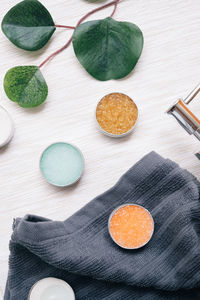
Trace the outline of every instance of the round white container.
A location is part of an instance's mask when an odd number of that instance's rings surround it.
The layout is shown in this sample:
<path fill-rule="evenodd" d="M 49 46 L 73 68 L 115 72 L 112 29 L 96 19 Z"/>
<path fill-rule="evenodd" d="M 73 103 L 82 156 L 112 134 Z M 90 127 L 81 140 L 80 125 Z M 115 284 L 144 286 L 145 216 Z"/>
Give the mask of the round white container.
<path fill-rule="evenodd" d="M 73 290 L 69 284 L 62 280 L 55 278 L 51 277 L 49 277 L 41 280 L 35 283 L 31 289 L 28 298 L 28 300 L 75 300 L 75 295 Z"/>
<path fill-rule="evenodd" d="M 14 127 L 13 122 L 10 116 L 6 110 L 1 106 L 0 107 L 0 148 L 4 146 L 10 142 L 13 136 L 14 132 Z"/>

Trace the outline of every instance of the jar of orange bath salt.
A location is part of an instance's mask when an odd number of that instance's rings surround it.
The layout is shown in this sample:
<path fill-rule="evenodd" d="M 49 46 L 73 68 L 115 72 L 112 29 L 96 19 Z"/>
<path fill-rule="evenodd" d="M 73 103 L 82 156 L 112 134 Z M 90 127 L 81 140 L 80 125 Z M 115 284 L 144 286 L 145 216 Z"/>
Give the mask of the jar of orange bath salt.
<path fill-rule="evenodd" d="M 146 245 L 150 240 L 153 234 L 154 230 L 154 222 L 152 217 L 149 211 L 143 207 L 139 205 L 135 204 L 124 204 L 124 205 L 117 207 L 112 213 L 109 218 L 108 225 L 109 232 L 112 239 L 117 245 L 125 249 L 137 249 L 142 247 Z"/>
<path fill-rule="evenodd" d="M 120 93 L 112 93 L 103 97 L 98 104 L 96 110 L 96 118 L 98 126 L 103 133 L 109 136 L 114 137 L 121 137 L 125 136 L 131 132 L 135 126 L 138 118 L 138 109 L 134 101 L 128 96 L 124 94 Z"/>

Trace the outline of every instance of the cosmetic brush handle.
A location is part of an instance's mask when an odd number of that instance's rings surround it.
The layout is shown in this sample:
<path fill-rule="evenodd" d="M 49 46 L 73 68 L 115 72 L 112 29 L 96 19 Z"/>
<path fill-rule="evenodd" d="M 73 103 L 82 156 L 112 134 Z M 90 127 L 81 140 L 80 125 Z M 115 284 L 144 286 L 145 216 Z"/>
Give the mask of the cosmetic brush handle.
<path fill-rule="evenodd" d="M 189 104 L 200 91 L 200 82 L 193 91 L 184 99 L 184 103 L 187 104 Z"/>

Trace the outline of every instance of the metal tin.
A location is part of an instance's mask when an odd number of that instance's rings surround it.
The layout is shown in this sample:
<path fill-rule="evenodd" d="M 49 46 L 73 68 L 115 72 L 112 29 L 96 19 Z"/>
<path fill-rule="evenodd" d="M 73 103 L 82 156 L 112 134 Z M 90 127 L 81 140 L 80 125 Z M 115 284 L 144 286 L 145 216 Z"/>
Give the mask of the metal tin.
<path fill-rule="evenodd" d="M 1 143 L 0 144 L 0 148 L 4 147 L 6 145 L 10 142 L 13 137 L 14 133 L 14 124 L 12 119 L 6 109 L 1 106 L 0 105 L 0 110 L 2 110 L 6 116 L 9 122 L 10 128 L 10 129 L 7 136 L 3 142 Z M 4 128 L 1 128 L 1 130 L 4 130 Z"/>
<path fill-rule="evenodd" d="M 83 175 L 85 168 L 85 160 L 82 152 L 78 147 L 71 143 L 65 142 L 56 142 L 51 144 L 47 147 L 46 147 L 40 156 L 40 171 L 42 175 L 45 179 L 46 181 L 52 185 L 59 187 L 68 187 L 72 186 L 78 182 L 81 178 Z M 43 173 L 41 169 L 41 160 L 44 153 L 48 148 L 55 144 L 58 144 L 56 143 L 61 143 L 68 144 L 75 148 L 80 154 L 83 162 L 83 166 L 82 171 L 78 179 L 71 184 L 65 185 L 60 185 L 54 184 L 46 179 L 46 178 L 43 174 Z"/>
<path fill-rule="evenodd" d="M 37 285 L 42 283 L 43 282 L 47 280 L 56 280 L 56 282 L 58 282 L 62 284 L 62 285 L 67 287 L 69 290 L 71 294 L 71 299 L 75 300 L 75 295 L 73 290 L 71 286 L 66 282 L 60 279 L 59 279 L 52 277 L 46 277 L 48 278 L 44 278 L 38 281 L 34 284 L 30 290 L 28 297 L 28 300 L 32 300 L 31 297 L 32 299 L 32 294 L 34 289 L 35 289 Z"/>
<path fill-rule="evenodd" d="M 129 97 L 133 102 L 135 105 L 137 109 L 137 114 L 138 112 L 137 118 L 135 123 L 131 128 L 131 129 L 124 133 L 120 134 L 113 134 L 104 130 L 99 124 L 96 117 L 96 112 L 98 105 L 102 99 L 106 96 L 108 96 L 112 94 L 118 93 L 120 92 L 113 92 L 115 93 L 110 93 L 106 95 L 102 98 L 100 100 L 97 104 L 95 112 L 95 118 L 97 126 L 100 131 L 107 136 L 114 138 L 120 138 L 124 137 L 128 135 L 133 131 L 136 126 L 139 116 L 139 112 L 137 104 L 132 99 L 132 98 L 127 95 L 126 95 L 122 93 L 119 94 L 122 94 Z"/>
<path fill-rule="evenodd" d="M 121 205 L 114 209 L 110 215 L 108 221 L 108 228 L 109 234 L 114 243 L 115 243 L 120 247 L 127 250 L 136 250 L 141 248 L 145 246 L 151 239 L 153 235 L 155 226 L 154 220 L 151 214 L 147 209 L 140 205 L 132 203 L 128 203 Z M 113 216 L 120 208 L 124 207 L 126 206 L 136 206 L 141 208 L 145 210 L 150 216 L 152 220 L 153 224 L 153 228 L 152 233 L 148 241 L 142 245 L 138 247 L 134 248 L 130 248 L 124 247 L 117 243 L 112 236 L 110 230 L 110 222 Z"/>

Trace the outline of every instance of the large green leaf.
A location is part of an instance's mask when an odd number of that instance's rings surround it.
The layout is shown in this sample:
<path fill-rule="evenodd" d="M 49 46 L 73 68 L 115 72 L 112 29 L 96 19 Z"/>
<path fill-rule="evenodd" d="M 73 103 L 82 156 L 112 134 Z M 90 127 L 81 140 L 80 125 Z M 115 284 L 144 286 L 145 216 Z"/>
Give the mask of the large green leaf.
<path fill-rule="evenodd" d="M 4 89 L 9 99 L 13 101 L 18 103 L 21 107 L 28 108 L 35 107 L 39 105 L 45 101 L 47 97 L 48 93 L 48 88 L 45 80 L 40 70 L 37 66 L 19 66 L 10 69 L 6 74 L 4 80 Z"/>
<path fill-rule="evenodd" d="M 143 35 L 140 29 L 134 24 L 126 22 L 118 22 L 110 18 L 105 18 L 107 19 L 86 22 L 77 27 L 73 36 L 73 45 L 76 56 L 87 72 L 97 79 L 103 81 L 111 79 L 119 79 L 128 75 L 134 68 L 141 54 L 143 47 Z"/>
<path fill-rule="evenodd" d="M 39 1 L 35 0 L 25 0 L 16 5 L 10 9 L 3 19 L 2 24 L 2 30 L 9 40 L 18 47 L 27 50 L 32 51 L 37 50 L 43 47 L 48 41 L 51 37 L 56 28 L 54 24 L 53 20 L 50 14 L 47 10 Z"/>

